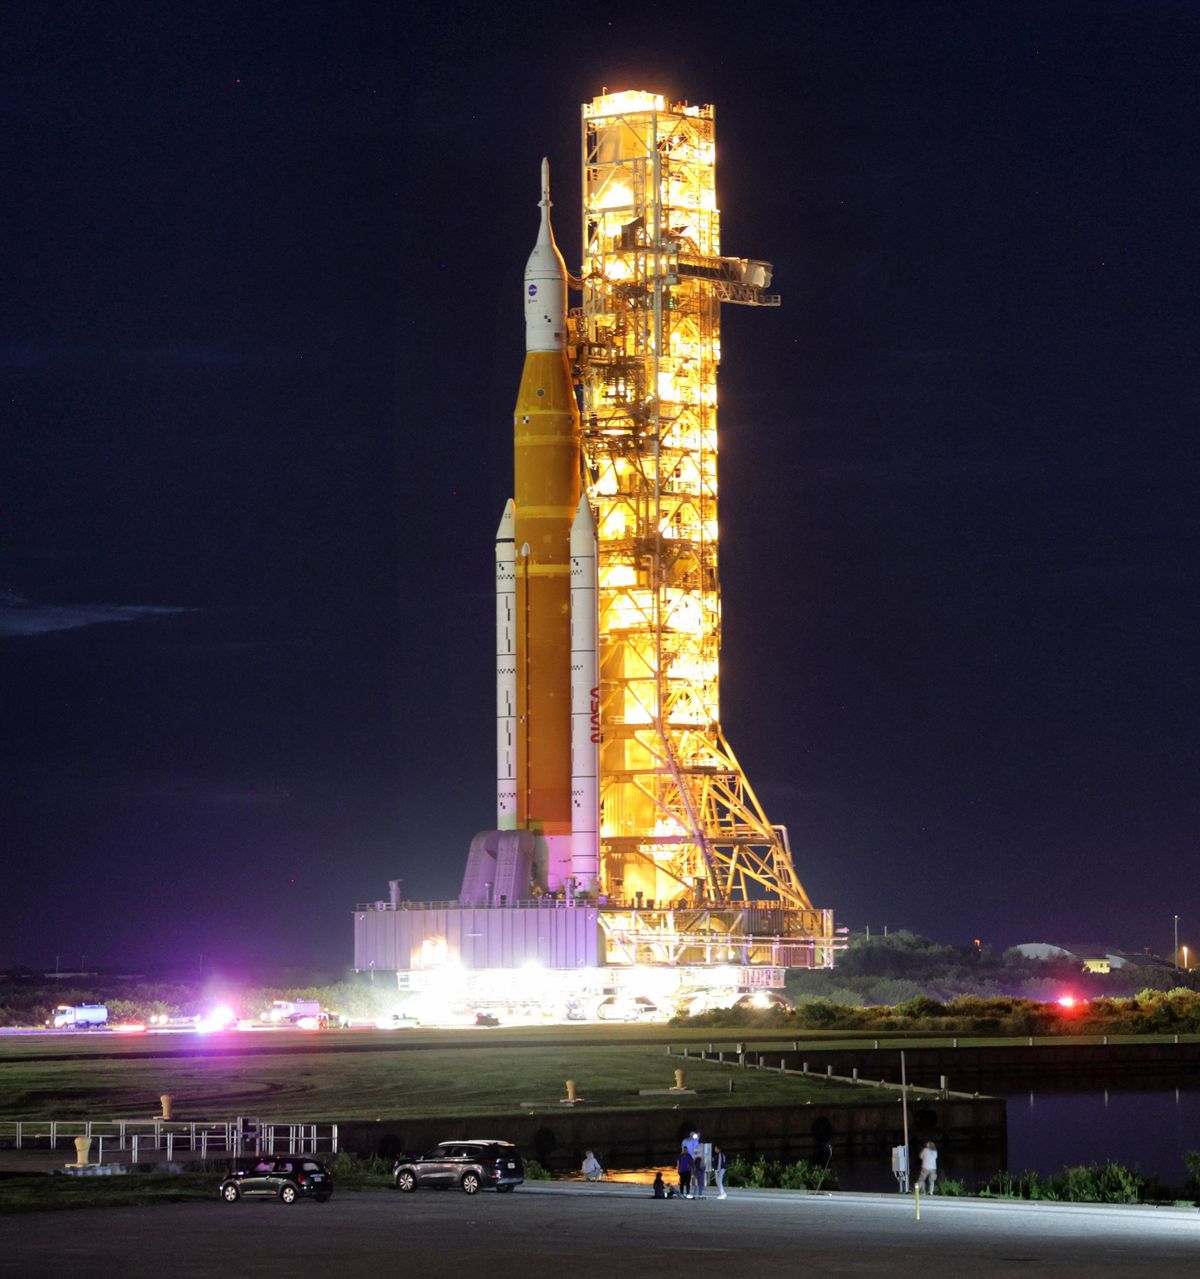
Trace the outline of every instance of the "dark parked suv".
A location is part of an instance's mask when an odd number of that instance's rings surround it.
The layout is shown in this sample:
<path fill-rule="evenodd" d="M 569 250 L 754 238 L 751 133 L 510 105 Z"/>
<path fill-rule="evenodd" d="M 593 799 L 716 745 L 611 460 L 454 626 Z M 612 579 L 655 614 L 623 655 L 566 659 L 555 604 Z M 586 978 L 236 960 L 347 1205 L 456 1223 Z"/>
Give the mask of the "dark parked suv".
<path fill-rule="evenodd" d="M 413 1158 L 403 1157 L 394 1165 L 394 1184 L 402 1191 L 411 1193 L 420 1186 L 444 1189 L 456 1186 L 468 1194 L 474 1194 L 482 1188 L 492 1187 L 501 1192 L 507 1192 L 523 1182 L 523 1163 L 516 1146 L 509 1142 L 494 1140 L 444 1141 L 426 1155 Z"/>
<path fill-rule="evenodd" d="M 332 1196 L 333 1178 L 324 1165 L 308 1154 L 281 1156 L 254 1157 L 241 1169 L 233 1171 L 222 1182 L 218 1193 L 226 1203 L 235 1203 L 242 1197 L 276 1197 L 286 1204 L 294 1203 L 297 1198 L 307 1197 L 323 1203 Z"/>

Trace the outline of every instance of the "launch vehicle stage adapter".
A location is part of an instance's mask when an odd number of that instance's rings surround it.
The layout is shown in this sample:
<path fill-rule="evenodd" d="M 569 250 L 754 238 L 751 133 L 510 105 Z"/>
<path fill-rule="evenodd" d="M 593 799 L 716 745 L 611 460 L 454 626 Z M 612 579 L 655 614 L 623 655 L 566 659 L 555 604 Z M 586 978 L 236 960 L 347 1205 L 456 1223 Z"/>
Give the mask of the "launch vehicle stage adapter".
<path fill-rule="evenodd" d="M 506 505 L 496 537 L 497 829 L 473 839 L 461 899 L 478 903 L 522 897 L 530 881 L 547 891 L 593 891 L 599 872 L 598 817 L 598 751 L 599 735 L 596 531 L 586 497 L 582 498 L 579 415 L 566 348 L 568 275 L 550 225 L 549 164 L 542 159 L 539 232 L 524 273 L 525 358 L 514 414 L 514 497 Z"/>

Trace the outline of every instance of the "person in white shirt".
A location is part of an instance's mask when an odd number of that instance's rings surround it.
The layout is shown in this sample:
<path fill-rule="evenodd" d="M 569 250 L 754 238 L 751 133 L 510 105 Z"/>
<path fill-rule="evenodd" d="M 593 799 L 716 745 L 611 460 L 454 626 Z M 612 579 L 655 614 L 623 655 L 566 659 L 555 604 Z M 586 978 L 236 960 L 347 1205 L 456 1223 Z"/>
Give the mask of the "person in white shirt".
<path fill-rule="evenodd" d="M 924 1190 L 933 1195 L 937 1178 L 937 1165 L 938 1159 L 936 1145 L 932 1141 L 926 1142 L 920 1153 L 921 1171 L 918 1180 L 918 1188 Z"/>
<path fill-rule="evenodd" d="M 599 1161 L 591 1150 L 586 1150 L 581 1170 L 588 1181 L 599 1181 L 603 1175 L 603 1169 Z"/>

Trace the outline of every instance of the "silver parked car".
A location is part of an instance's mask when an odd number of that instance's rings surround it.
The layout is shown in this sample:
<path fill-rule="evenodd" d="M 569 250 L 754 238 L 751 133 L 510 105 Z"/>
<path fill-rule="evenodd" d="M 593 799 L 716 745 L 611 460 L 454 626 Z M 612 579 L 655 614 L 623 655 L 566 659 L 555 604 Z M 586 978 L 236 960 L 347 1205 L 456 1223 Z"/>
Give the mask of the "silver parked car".
<path fill-rule="evenodd" d="M 472 1195 L 484 1188 L 490 1187 L 505 1193 L 523 1182 L 523 1162 L 515 1144 L 499 1140 L 481 1139 L 443 1142 L 427 1154 L 419 1157 L 403 1157 L 395 1162 L 393 1173 L 395 1187 L 407 1193 L 414 1192 L 419 1186 L 446 1189 L 455 1186 Z"/>

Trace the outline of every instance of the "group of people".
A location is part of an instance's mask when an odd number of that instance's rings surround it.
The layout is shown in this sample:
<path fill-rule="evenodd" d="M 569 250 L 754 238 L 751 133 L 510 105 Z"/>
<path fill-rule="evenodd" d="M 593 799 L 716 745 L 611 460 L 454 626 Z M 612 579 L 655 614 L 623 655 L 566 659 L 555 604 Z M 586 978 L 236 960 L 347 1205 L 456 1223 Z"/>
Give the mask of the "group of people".
<path fill-rule="evenodd" d="M 693 1131 L 682 1142 L 677 1161 L 678 1181 L 678 1196 L 688 1199 L 705 1199 L 708 1169 L 699 1132 Z M 937 1177 L 937 1150 L 934 1142 L 928 1141 L 920 1152 L 921 1170 L 917 1185 L 930 1194 L 934 1193 Z M 726 1155 L 715 1142 L 711 1148 L 711 1168 L 719 1199 L 725 1199 L 724 1179 L 727 1166 Z M 581 1169 L 587 1181 L 599 1181 L 604 1175 L 603 1167 L 591 1149 L 586 1152 Z M 656 1173 L 653 1185 L 653 1197 L 658 1199 L 675 1198 L 675 1188 L 667 1186 L 661 1172 Z"/>
<path fill-rule="evenodd" d="M 709 1168 L 705 1160 L 705 1151 L 698 1132 L 693 1131 L 682 1142 L 676 1165 L 678 1174 L 678 1196 L 688 1199 L 704 1198 Z M 725 1199 L 724 1178 L 727 1165 L 726 1155 L 717 1144 L 711 1146 L 711 1168 L 719 1199 Z M 666 1186 L 662 1173 L 658 1171 L 653 1184 L 653 1196 L 659 1199 L 675 1197 L 675 1189 Z"/>

